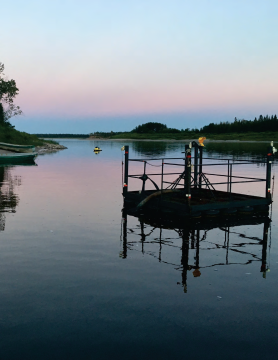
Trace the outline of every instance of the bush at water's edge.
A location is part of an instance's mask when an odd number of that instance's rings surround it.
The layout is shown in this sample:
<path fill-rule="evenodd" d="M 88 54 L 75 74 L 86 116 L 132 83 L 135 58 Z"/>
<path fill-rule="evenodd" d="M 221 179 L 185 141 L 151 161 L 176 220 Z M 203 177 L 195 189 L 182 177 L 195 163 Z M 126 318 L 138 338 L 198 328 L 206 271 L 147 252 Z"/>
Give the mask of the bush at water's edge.
<path fill-rule="evenodd" d="M 4 126 L 0 126 L 0 142 L 22 145 L 28 145 L 41 146 L 47 141 L 39 139 L 36 135 L 27 134 L 29 133 L 19 131 L 11 127 Z M 48 141 L 46 142 L 50 142 L 52 141 Z"/>

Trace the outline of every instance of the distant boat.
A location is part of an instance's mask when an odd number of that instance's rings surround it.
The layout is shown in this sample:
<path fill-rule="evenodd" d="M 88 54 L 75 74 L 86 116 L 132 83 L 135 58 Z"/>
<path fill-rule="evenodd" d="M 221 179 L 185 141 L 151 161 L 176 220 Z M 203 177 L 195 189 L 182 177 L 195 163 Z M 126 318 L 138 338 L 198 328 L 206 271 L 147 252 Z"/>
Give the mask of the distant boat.
<path fill-rule="evenodd" d="M 33 146 L 18 145 L 5 143 L 0 143 L 0 164 L 25 164 L 34 163 L 34 159 L 38 154 L 39 153 L 35 152 L 35 147 Z"/>
<path fill-rule="evenodd" d="M 94 152 L 98 152 L 102 151 L 97 145 L 94 149 Z"/>

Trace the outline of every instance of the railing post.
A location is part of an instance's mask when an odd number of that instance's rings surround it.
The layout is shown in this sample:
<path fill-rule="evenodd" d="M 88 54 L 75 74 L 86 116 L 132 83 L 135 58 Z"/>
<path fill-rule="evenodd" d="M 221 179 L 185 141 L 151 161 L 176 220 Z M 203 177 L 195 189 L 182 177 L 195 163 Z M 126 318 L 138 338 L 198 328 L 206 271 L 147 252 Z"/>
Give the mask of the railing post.
<path fill-rule="evenodd" d="M 203 149 L 201 145 L 199 148 L 199 188 L 203 187 L 202 186 L 202 165 L 203 157 L 202 159 L 203 155 Z"/>
<path fill-rule="evenodd" d="M 186 153 L 186 177 L 185 175 L 186 183 L 186 196 L 188 199 L 189 202 L 191 198 L 191 145 L 192 147 L 191 143 L 190 143 Z"/>
<path fill-rule="evenodd" d="M 187 183 L 187 155 L 188 145 L 185 145 L 185 152 L 184 167 L 184 192 L 186 195 Z"/>
<path fill-rule="evenodd" d="M 267 158 L 266 175 L 266 186 L 265 197 L 269 199 L 271 199 L 271 166 L 273 158 L 273 146 L 270 146 L 268 149 Z M 273 144 L 272 142 L 271 144 Z"/>
<path fill-rule="evenodd" d="M 194 155 L 194 188 L 197 188 L 198 174 L 198 153 L 199 148 L 197 144 L 195 142 Z"/>
<path fill-rule="evenodd" d="M 127 193 L 128 191 L 128 175 L 129 159 L 129 146 L 125 146 L 125 161 L 124 174 L 124 178 L 123 193 L 124 197 Z"/>
<path fill-rule="evenodd" d="M 229 187 L 230 181 L 230 166 L 229 162 L 230 162 L 228 159 L 228 168 L 227 183 L 227 192 L 229 192 L 229 189 L 230 185 Z"/>
<path fill-rule="evenodd" d="M 142 193 L 144 193 L 145 189 L 146 175 L 146 162 L 144 159 L 144 169 L 143 178 Z"/>
<path fill-rule="evenodd" d="M 161 193 L 163 191 L 163 187 L 164 173 L 164 159 L 162 159 L 162 163 L 161 167 L 162 165 L 161 180 Z"/>
<path fill-rule="evenodd" d="M 230 187 L 229 191 L 231 195 L 232 189 L 232 164 L 230 164 Z"/>

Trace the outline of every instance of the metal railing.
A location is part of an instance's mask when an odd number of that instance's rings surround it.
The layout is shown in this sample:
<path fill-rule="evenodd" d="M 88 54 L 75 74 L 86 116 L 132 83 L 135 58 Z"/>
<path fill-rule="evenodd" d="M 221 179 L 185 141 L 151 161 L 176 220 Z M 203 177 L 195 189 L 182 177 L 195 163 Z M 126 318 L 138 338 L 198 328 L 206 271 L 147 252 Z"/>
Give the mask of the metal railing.
<path fill-rule="evenodd" d="M 266 182 L 266 191 L 265 196 L 270 197 L 271 164 L 273 159 L 273 152 L 269 150 L 265 161 L 249 160 L 241 160 L 221 159 L 220 162 L 215 162 L 215 158 L 202 156 L 202 148 L 199 146 L 195 148 L 194 164 L 191 164 L 191 151 L 189 151 L 187 146 L 184 157 L 155 158 L 141 159 L 129 159 L 129 149 L 127 145 L 125 148 L 125 164 L 124 187 L 124 196 L 128 191 L 128 178 L 136 178 L 143 181 L 142 192 L 145 192 L 145 184 L 148 179 L 153 183 L 156 189 L 161 191 L 171 188 L 183 187 L 187 195 L 191 198 L 191 189 L 211 188 L 215 190 L 214 186 L 219 185 L 226 185 L 228 194 L 232 192 L 232 184 L 238 184 L 260 182 Z M 234 170 L 235 166 L 246 165 L 253 164 L 266 164 L 266 178 L 234 175 Z M 129 162 L 139 162 L 143 163 L 143 173 L 139 174 L 129 174 Z M 213 172 L 205 172 L 203 168 L 215 166 L 227 167 L 227 174 L 220 174 Z M 174 171 L 165 171 L 165 165 L 169 166 L 182 167 L 182 171 L 178 172 Z M 227 181 L 211 182 L 207 176 L 221 177 L 225 177 Z M 147 165 L 161 168 L 161 171 L 152 173 L 147 171 Z M 167 181 L 166 177 L 176 175 L 179 177 L 172 181 Z M 160 176 L 159 185 L 150 177 Z M 203 163 L 203 160 L 213 160 L 213 163 Z M 160 164 L 150 163 L 150 161 L 155 162 L 160 162 Z M 169 186 L 165 189 L 166 184 Z"/>

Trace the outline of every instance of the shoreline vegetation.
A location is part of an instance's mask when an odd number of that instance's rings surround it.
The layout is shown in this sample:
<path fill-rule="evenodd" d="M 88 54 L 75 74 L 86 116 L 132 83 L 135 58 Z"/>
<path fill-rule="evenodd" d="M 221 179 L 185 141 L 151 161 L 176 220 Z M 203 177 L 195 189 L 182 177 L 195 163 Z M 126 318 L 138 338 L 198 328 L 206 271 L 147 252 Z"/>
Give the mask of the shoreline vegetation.
<path fill-rule="evenodd" d="M 159 123 L 148 123 L 139 126 L 143 127 L 143 132 L 136 132 L 133 130 L 130 132 L 97 132 L 89 134 L 30 134 L 16 130 L 13 126 L 0 125 L 0 142 L 22 145 L 33 145 L 40 148 L 51 147 L 47 145 L 59 145 L 54 139 L 70 138 L 74 139 L 105 140 L 120 140 L 149 141 L 185 141 L 199 138 L 203 136 L 207 138 L 207 141 L 237 141 L 241 142 L 252 141 L 260 141 L 264 142 L 273 141 L 278 141 L 278 131 L 265 131 L 257 132 L 251 131 L 247 132 L 221 133 L 211 133 L 199 130 L 188 130 L 168 129 L 167 126 Z M 159 131 L 152 130 L 150 131 L 146 131 L 145 125 L 150 126 L 149 124 L 159 124 L 167 127 Z"/>
<path fill-rule="evenodd" d="M 89 134 L 35 134 L 41 139 L 45 139 L 44 141 L 48 141 L 47 139 L 69 139 L 104 140 L 117 140 L 152 141 L 181 141 L 194 140 L 199 138 L 203 136 L 207 138 L 206 141 L 229 141 L 234 142 L 257 141 L 267 142 L 272 141 L 278 141 L 278 132 L 246 133 L 234 133 L 222 135 L 216 134 L 209 134 L 204 133 L 198 134 L 194 133 L 183 135 L 177 136 L 173 136 L 173 134 L 139 134 L 141 135 L 132 134 L 129 132 L 121 132 L 117 133 L 112 134 L 108 133 L 99 133 L 91 135 Z"/>
<path fill-rule="evenodd" d="M 164 124 L 153 122 L 149 122 L 138 126 L 130 132 L 96 132 L 89 134 L 35 134 L 40 138 L 75 138 L 97 140 L 157 140 L 182 141 L 194 139 L 198 139 L 200 137 L 206 137 L 208 141 L 278 141 L 278 120 L 276 115 L 268 116 L 269 115 L 264 116 L 260 115 L 258 119 L 250 120 L 239 119 L 235 118 L 233 122 L 221 122 L 218 124 L 211 123 L 200 129 L 183 129 L 179 130 L 174 128 L 169 128 Z"/>

